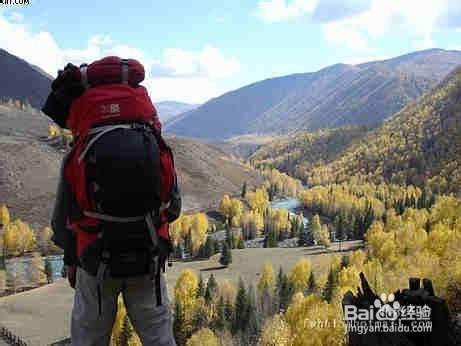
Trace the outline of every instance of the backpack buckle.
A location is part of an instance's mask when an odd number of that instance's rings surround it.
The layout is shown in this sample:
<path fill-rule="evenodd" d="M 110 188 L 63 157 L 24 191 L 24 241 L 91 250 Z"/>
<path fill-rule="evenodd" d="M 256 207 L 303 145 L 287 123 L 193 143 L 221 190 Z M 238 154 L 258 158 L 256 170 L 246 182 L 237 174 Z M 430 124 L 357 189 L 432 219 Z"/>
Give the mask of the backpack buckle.
<path fill-rule="evenodd" d="M 152 130 L 150 126 L 148 124 L 144 123 L 134 122 L 136 123 L 132 123 L 132 129 L 140 131 L 151 131 L 152 133 Z"/>

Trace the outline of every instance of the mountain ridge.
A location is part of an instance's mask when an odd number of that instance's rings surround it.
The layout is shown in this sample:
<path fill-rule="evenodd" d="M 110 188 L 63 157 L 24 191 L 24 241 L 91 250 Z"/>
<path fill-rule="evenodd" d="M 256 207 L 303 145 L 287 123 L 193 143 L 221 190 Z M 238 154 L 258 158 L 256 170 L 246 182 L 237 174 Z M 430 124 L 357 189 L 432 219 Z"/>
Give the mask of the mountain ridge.
<path fill-rule="evenodd" d="M 212 139 L 221 139 L 253 133 L 266 134 L 288 134 L 304 130 L 315 130 L 323 128 L 333 128 L 348 125 L 369 125 L 378 124 L 435 86 L 444 76 L 461 63 L 461 52 L 435 49 L 410 53 L 386 60 L 365 63 L 356 65 L 337 64 L 326 67 L 316 72 L 300 73 L 266 79 L 226 93 L 181 116 L 177 120 L 166 127 L 168 131 L 185 136 Z"/>
<path fill-rule="evenodd" d="M 0 75 L 0 98 L 5 100 L 12 99 L 30 103 L 35 108 L 39 109 L 43 104 L 50 90 L 51 81 L 51 77 L 38 67 L 31 64 L 17 56 L 11 54 L 0 48 L 0 65 L 2 72 Z"/>

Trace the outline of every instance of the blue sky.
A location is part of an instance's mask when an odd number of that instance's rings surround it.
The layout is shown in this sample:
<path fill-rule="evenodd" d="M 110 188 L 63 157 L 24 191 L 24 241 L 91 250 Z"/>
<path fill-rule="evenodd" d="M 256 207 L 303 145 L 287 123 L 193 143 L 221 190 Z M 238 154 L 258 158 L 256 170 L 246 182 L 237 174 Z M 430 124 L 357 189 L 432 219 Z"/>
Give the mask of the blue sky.
<path fill-rule="evenodd" d="M 198 103 L 225 92 L 262 79 L 294 73 L 314 71 L 338 62 L 354 63 L 387 58 L 416 50 L 434 47 L 449 49 L 461 49 L 461 0 L 299 0 L 193 1 L 84 1 L 60 2 L 49 0 L 30 0 L 30 6 L 0 6 L 0 47 L 27 60 L 52 74 L 68 61 L 76 63 L 87 62 L 112 54 L 141 59 L 149 73 L 145 83 L 155 101 L 166 99 Z"/>

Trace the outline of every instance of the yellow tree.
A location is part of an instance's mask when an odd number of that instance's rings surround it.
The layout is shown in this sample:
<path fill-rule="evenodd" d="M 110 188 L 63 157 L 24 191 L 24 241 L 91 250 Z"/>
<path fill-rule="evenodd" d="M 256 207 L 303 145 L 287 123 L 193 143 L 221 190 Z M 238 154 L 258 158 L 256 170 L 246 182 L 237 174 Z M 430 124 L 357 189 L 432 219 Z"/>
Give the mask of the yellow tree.
<path fill-rule="evenodd" d="M 200 248 L 206 241 L 209 224 L 206 214 L 202 213 L 199 213 L 194 215 L 192 220 L 191 231 L 192 251 L 193 255 L 196 255 Z"/>
<path fill-rule="evenodd" d="M 18 249 L 21 253 L 34 251 L 36 248 L 36 238 L 35 233 L 27 223 L 21 221 L 18 219 L 13 222 L 16 226 L 18 231 L 18 245 L 19 249 Z"/>
<path fill-rule="evenodd" d="M 193 328 L 193 323 L 198 300 L 197 297 L 197 293 L 199 280 L 195 272 L 190 269 L 185 269 L 180 275 L 175 284 L 174 291 L 174 295 L 175 313 L 181 310 L 181 325 L 177 326 L 178 330 L 181 330 L 181 334 L 187 336 L 191 335 Z M 179 323 L 178 316 L 177 319 L 175 323 Z"/>
<path fill-rule="evenodd" d="M 195 272 L 190 269 L 185 269 L 180 275 L 175 284 L 174 291 L 174 295 L 175 301 L 181 304 L 184 309 L 188 310 L 192 310 L 195 304 L 196 300 L 196 294 L 198 287 L 198 278 Z"/>
<path fill-rule="evenodd" d="M 181 215 L 177 220 L 170 224 L 169 229 L 170 237 L 174 247 L 178 246 L 179 242 L 183 237 L 182 226 L 182 221 L 183 215 Z"/>
<path fill-rule="evenodd" d="M 249 205 L 251 210 L 255 211 L 261 214 L 263 214 L 265 211 L 269 206 L 269 197 L 266 190 L 262 188 L 261 188 L 246 194 L 246 199 Z"/>
<path fill-rule="evenodd" d="M 118 305 L 116 317 L 115 321 L 112 328 L 112 334 L 110 342 L 110 346 L 143 346 L 138 336 L 134 330 L 128 317 L 122 296 L 120 295 L 118 299 Z"/>
<path fill-rule="evenodd" d="M 8 208 L 4 204 L 0 206 L 0 229 L 1 227 L 5 227 L 9 224 L 10 220 L 10 216 Z"/>
<path fill-rule="evenodd" d="M 231 212 L 232 204 L 231 197 L 230 199 L 229 195 L 225 194 L 222 199 L 219 206 L 219 210 L 226 218 L 226 220 L 229 220 L 231 216 Z"/>
<path fill-rule="evenodd" d="M 307 288 L 309 276 L 310 276 L 312 266 L 310 260 L 305 258 L 301 258 L 292 270 L 289 275 L 289 280 L 296 292 L 301 291 Z"/>
<path fill-rule="evenodd" d="M 3 238 L 4 248 L 7 255 L 17 255 L 19 252 L 19 238 L 18 229 L 15 223 L 9 223 L 6 227 L 4 232 L 3 234 Z"/>
<path fill-rule="evenodd" d="M 262 274 L 259 280 L 258 285 L 258 289 L 261 293 L 265 290 L 273 290 L 275 286 L 275 273 L 273 268 L 271 264 L 270 263 L 266 263 Z"/>
<path fill-rule="evenodd" d="M 318 240 L 318 243 L 323 246 L 328 247 L 329 247 L 331 243 L 330 238 L 330 234 L 327 225 L 322 225 Z"/>
<path fill-rule="evenodd" d="M 38 246 L 42 254 L 47 254 L 54 246 L 54 245 L 51 240 L 53 233 L 50 227 L 44 227 L 40 233 L 39 232 L 38 241 Z"/>
<path fill-rule="evenodd" d="M 292 335 L 290 327 L 284 319 L 282 315 L 276 314 L 273 318 L 267 321 L 264 326 L 258 343 L 259 346 L 291 346 Z"/>
<path fill-rule="evenodd" d="M 213 331 L 208 328 L 202 328 L 194 334 L 193 334 L 191 338 L 187 341 L 186 346 L 221 346 L 221 344 L 219 340 L 213 332 Z"/>
<path fill-rule="evenodd" d="M 317 214 L 315 214 L 312 219 L 311 221 L 310 230 L 312 234 L 315 241 L 318 242 L 319 242 L 320 237 L 322 229 L 322 228 L 319 215 Z"/>
<path fill-rule="evenodd" d="M 236 199 L 232 199 L 231 202 L 231 212 L 230 217 L 231 219 L 235 217 L 238 219 L 241 217 L 243 209 L 243 206 L 240 200 Z"/>
<path fill-rule="evenodd" d="M 227 280 L 220 285 L 220 296 L 222 297 L 224 302 L 229 302 L 230 304 L 234 304 L 237 294 L 237 290 L 235 286 L 231 281 Z"/>
<path fill-rule="evenodd" d="M 344 345 L 345 339 L 345 329 L 342 320 L 341 315 L 335 306 L 324 301 L 316 295 L 309 295 L 305 297 L 300 291 L 294 297 L 286 312 L 284 317 L 291 332 L 291 336 L 290 345 L 297 346 L 318 346 L 323 345 L 336 346 L 340 346 Z M 320 326 L 318 321 L 322 321 Z"/>

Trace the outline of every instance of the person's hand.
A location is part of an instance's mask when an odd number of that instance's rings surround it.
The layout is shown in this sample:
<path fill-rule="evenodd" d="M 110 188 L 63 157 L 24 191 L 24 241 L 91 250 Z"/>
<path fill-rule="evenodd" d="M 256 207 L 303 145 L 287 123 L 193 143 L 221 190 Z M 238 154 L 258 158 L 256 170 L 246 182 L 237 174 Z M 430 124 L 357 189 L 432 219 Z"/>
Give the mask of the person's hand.
<path fill-rule="evenodd" d="M 74 265 L 66 265 L 67 276 L 68 280 L 69 283 L 72 288 L 75 288 L 76 280 L 76 266 Z"/>

